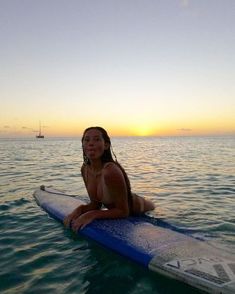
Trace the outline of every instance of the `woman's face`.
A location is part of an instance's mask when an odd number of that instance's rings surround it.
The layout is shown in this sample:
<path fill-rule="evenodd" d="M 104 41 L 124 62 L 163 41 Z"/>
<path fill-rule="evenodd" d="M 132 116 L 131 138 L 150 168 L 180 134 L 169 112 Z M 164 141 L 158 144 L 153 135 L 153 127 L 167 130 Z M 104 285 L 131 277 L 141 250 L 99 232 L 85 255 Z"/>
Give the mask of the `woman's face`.
<path fill-rule="evenodd" d="M 86 130 L 82 143 L 83 149 L 85 154 L 91 162 L 92 161 L 99 160 L 103 154 L 105 150 L 109 147 L 109 144 L 104 141 L 102 134 L 99 130 L 95 129 L 91 129 L 87 131 Z"/>

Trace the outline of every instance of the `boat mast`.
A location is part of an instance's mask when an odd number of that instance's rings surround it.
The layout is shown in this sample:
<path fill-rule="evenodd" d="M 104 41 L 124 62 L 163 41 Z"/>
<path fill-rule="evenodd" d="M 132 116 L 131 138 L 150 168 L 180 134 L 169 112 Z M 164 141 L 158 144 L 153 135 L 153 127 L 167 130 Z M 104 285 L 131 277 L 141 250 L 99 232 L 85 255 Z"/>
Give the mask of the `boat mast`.
<path fill-rule="evenodd" d="M 41 121 L 39 121 L 39 132 L 37 136 L 36 134 L 36 138 L 44 138 L 44 135 L 41 134 Z"/>

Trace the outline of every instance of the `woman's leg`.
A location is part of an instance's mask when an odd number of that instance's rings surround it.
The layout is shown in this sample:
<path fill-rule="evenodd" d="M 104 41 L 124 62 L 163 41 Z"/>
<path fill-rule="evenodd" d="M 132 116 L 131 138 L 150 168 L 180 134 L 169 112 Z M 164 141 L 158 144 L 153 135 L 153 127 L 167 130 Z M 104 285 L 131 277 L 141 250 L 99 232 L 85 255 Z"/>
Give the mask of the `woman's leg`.
<path fill-rule="evenodd" d="M 136 214 L 142 214 L 148 211 L 156 209 L 155 208 L 155 206 L 152 201 L 148 200 L 133 193 L 132 195 L 133 197 L 133 213 Z"/>

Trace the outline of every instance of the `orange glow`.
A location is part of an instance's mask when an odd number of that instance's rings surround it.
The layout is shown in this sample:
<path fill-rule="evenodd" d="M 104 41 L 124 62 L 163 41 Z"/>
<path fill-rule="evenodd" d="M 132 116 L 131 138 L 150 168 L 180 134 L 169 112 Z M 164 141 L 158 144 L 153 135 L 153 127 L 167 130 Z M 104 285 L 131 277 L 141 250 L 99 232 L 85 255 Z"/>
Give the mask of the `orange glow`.
<path fill-rule="evenodd" d="M 65 118 L 57 117 L 59 118 L 45 117 L 41 120 L 42 126 L 42 133 L 47 137 L 76 137 L 81 136 L 84 130 L 88 127 L 97 125 L 105 128 L 112 137 L 115 136 L 188 136 L 211 135 L 235 135 L 235 120 L 230 118 L 220 117 L 212 118 L 208 116 L 207 118 L 195 118 L 183 117 L 180 119 L 176 117 L 166 118 L 160 118 L 157 120 L 142 117 L 142 119 L 130 121 L 130 119 L 118 118 L 118 120 L 99 119 Z M 35 121 L 35 119 L 25 119 L 21 121 L 5 122 L 1 122 L 0 133 L 0 137 L 35 137 L 39 127 L 39 120 Z"/>

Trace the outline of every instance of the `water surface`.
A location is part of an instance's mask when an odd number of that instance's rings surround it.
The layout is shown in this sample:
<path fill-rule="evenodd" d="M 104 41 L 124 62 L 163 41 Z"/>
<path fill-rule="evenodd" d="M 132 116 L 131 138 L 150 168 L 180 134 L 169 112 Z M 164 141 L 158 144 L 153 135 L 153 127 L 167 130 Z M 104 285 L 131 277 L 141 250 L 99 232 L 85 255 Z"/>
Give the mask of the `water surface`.
<path fill-rule="evenodd" d="M 32 196 L 33 191 L 42 184 L 60 189 L 72 194 L 79 194 L 82 199 L 87 200 L 86 192 L 80 174 L 80 168 L 82 161 L 80 138 L 40 139 L 0 139 L 1 182 L 0 197 L 0 253 L 0 293 L 131 293 L 135 294 L 150 293 L 199 293 L 190 287 L 148 271 L 138 265 L 107 250 L 93 242 L 82 237 L 76 236 L 56 221 L 50 218 L 37 205 Z M 151 215 L 163 218 L 175 225 L 192 230 L 194 235 L 203 238 L 215 246 L 233 253 L 235 252 L 235 137 L 188 137 L 166 138 L 132 138 L 113 138 L 113 149 L 119 161 L 126 170 L 130 178 L 133 191 L 153 201 L 157 207 Z"/>

